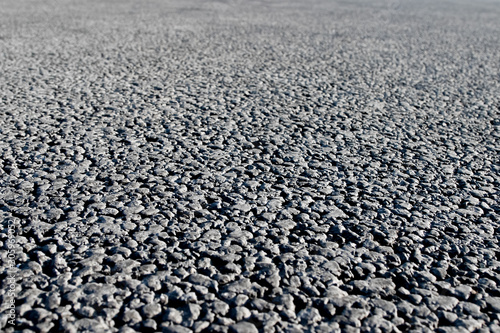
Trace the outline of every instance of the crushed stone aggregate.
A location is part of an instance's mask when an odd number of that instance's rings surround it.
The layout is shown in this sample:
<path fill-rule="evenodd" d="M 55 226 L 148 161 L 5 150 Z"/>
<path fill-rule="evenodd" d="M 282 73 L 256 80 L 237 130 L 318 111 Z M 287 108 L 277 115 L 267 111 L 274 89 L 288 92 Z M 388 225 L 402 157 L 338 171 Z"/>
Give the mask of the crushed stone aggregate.
<path fill-rule="evenodd" d="M 345 1 L 310 0 L 228 1 L 100 1 L 50 0 L 35 2 L 5 0 L 0 11 L 0 243 L 1 332 L 196 332 L 250 333 L 265 332 L 500 332 L 500 3 L 485 0 L 445 2 L 407 0 Z M 8 270 L 9 226 L 15 224 L 16 274 Z M 13 276 L 16 318 L 13 326 L 6 310 Z"/>

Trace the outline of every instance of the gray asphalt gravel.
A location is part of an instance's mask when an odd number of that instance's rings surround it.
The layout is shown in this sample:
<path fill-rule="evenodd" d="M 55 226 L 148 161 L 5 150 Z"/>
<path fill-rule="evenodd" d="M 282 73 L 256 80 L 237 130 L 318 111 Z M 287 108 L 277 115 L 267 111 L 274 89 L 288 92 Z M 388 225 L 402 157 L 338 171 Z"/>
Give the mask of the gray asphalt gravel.
<path fill-rule="evenodd" d="M 500 153 L 500 2 L 496 1 L 216 1 L 24 1 L 4 0 L 0 9 L 0 133 L 1 297 L 0 331 L 5 332 L 238 332 L 500 332 Z"/>

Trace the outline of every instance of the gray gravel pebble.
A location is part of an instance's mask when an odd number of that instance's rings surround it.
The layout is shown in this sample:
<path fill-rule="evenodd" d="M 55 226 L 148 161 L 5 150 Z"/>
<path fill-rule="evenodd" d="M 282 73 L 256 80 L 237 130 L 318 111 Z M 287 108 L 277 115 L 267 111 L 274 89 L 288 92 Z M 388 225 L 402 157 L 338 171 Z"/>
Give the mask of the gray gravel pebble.
<path fill-rule="evenodd" d="M 229 328 L 229 332 L 234 333 L 258 333 L 259 331 L 255 326 L 255 325 L 249 322 L 245 322 L 244 321 L 231 325 Z"/>

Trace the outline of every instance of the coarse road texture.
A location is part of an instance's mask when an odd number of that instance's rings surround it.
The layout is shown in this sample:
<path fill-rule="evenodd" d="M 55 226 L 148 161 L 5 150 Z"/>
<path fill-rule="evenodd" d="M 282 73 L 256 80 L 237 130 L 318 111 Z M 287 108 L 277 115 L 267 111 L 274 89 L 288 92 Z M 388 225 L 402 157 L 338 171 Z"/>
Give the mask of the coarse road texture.
<path fill-rule="evenodd" d="M 4 0 L 0 10 L 0 131 L 1 297 L 4 309 L 9 306 L 11 287 L 16 291 L 15 325 L 10 324 L 8 308 L 0 316 L 1 332 L 339 332 L 473 332 L 500 332 L 500 151 L 500 2 L 452 1 L 179 1 L 28 1 Z M 16 223 L 17 274 L 7 270 L 8 228 Z"/>

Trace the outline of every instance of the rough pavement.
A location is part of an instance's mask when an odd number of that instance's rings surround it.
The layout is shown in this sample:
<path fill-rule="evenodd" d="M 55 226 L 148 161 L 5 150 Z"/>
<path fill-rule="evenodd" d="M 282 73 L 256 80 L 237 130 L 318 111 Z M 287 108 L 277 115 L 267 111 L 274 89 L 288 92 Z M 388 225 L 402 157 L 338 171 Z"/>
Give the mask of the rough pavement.
<path fill-rule="evenodd" d="M 456 332 L 500 332 L 500 193 L 500 116 L 500 2 L 349 1 L 85 1 L 6 1 L 0 9 L 0 128 L 1 300 L 0 329 L 4 332 L 238 332 Z M 15 300 L 15 325 L 11 324 L 9 304 Z M 9 261 L 9 250 L 15 250 L 15 261 Z"/>

